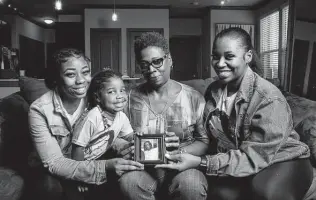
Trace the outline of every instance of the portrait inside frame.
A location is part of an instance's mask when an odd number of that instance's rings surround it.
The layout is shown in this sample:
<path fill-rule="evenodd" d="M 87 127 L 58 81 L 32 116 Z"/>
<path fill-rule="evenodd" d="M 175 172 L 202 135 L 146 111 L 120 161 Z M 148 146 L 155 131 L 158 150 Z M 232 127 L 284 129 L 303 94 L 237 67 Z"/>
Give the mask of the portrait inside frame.
<path fill-rule="evenodd" d="M 134 136 L 135 148 L 134 160 L 138 162 L 142 163 L 146 165 L 154 165 L 159 164 L 166 163 L 165 154 L 165 135 L 163 134 L 147 134 L 149 135 L 144 135 L 140 136 L 136 135 Z"/>

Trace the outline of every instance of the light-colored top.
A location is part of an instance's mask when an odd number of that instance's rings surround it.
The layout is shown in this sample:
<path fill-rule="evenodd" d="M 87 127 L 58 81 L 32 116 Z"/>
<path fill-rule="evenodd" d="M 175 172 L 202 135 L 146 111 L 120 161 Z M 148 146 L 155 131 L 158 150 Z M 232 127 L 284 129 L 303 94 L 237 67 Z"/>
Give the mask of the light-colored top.
<path fill-rule="evenodd" d="M 146 134 L 154 134 L 163 131 L 169 131 L 170 127 L 180 131 L 170 131 L 177 133 L 180 139 L 180 147 L 185 146 L 190 144 L 197 140 L 209 144 L 209 139 L 203 126 L 203 112 L 205 104 L 204 97 L 199 92 L 188 86 L 180 83 L 177 83 L 181 85 L 181 90 L 174 101 L 169 101 L 162 113 L 158 114 L 154 112 L 145 100 L 147 94 L 144 90 L 144 85 L 141 85 L 131 90 L 129 94 L 129 102 L 127 108 L 127 116 L 129 117 L 132 126 L 135 131 L 142 132 Z"/>
<path fill-rule="evenodd" d="M 103 155 L 106 151 L 112 144 L 117 137 L 122 137 L 127 135 L 133 132 L 133 130 L 127 117 L 125 113 L 121 112 L 117 113 L 113 121 L 106 120 L 110 123 L 104 124 L 103 116 L 99 107 L 95 107 L 89 111 L 84 121 L 76 126 L 73 134 L 72 143 L 80 146 L 85 147 L 84 154 L 84 160 L 93 160 L 98 158 Z"/>
<path fill-rule="evenodd" d="M 233 109 L 236 96 L 237 93 L 235 93 L 229 97 L 227 97 L 227 85 L 223 91 L 221 91 L 221 92 L 219 101 L 216 106 L 216 108 L 219 112 L 219 114 L 213 115 L 211 116 L 208 123 L 214 127 L 214 130 L 212 131 L 216 131 L 218 132 L 217 135 L 221 134 L 224 135 L 225 135 L 224 130 L 222 124 L 221 118 L 220 116 L 228 118 L 230 115 Z M 229 142 L 231 141 L 227 141 L 225 142 Z"/>
<path fill-rule="evenodd" d="M 145 150 L 143 151 L 144 153 L 145 158 L 146 162 L 148 160 L 158 160 L 159 158 L 159 156 L 158 147 L 154 147 L 156 148 L 153 148 L 149 150 Z"/>
<path fill-rule="evenodd" d="M 73 129 L 64 111 L 63 106 L 59 99 L 59 95 L 57 91 L 49 91 L 31 104 L 29 114 L 29 123 L 31 136 L 37 152 L 45 168 L 46 168 L 53 174 L 61 177 L 65 179 L 69 179 L 94 184 L 100 184 L 106 182 L 106 161 L 102 160 L 92 161 L 76 161 L 71 159 L 71 141 Z M 86 106 L 86 99 L 80 113 L 84 113 Z"/>

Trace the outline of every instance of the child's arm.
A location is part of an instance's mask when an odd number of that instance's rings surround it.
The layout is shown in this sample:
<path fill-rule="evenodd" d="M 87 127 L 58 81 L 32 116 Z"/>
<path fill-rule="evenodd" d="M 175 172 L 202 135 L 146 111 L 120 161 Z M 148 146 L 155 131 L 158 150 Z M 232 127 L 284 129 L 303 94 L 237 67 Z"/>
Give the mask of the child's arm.
<path fill-rule="evenodd" d="M 84 147 L 76 145 L 77 144 L 72 144 L 72 159 L 79 161 L 85 160 L 84 159 Z"/>
<path fill-rule="evenodd" d="M 120 136 L 118 137 L 128 142 L 132 142 L 132 141 L 134 138 L 134 132 L 132 132 L 128 134 L 123 136 Z"/>

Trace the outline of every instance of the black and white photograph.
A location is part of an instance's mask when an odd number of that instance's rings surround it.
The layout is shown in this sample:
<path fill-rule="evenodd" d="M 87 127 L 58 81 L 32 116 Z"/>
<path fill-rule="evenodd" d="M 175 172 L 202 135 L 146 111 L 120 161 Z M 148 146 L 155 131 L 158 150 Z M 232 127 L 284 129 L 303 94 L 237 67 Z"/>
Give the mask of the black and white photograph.
<path fill-rule="evenodd" d="M 134 160 L 145 164 L 146 165 L 153 165 L 165 163 L 165 143 L 164 138 L 166 137 L 162 134 L 149 134 L 145 135 L 135 135 L 134 138 L 135 147 L 134 156 Z"/>
<path fill-rule="evenodd" d="M 0 200 L 166 200 L 190 199 L 195 200 L 316 200 L 316 0 L 0 0 Z"/>

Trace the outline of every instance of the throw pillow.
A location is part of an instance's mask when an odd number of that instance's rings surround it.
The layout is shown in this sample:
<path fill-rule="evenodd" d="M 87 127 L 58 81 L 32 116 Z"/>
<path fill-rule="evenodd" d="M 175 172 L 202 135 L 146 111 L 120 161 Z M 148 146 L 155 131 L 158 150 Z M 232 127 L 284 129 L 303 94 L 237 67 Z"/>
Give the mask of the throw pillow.
<path fill-rule="evenodd" d="M 295 129 L 298 133 L 300 136 L 300 140 L 309 146 L 311 154 L 311 162 L 315 168 L 316 166 L 316 115 L 311 115 L 300 122 L 295 128 Z"/>
<path fill-rule="evenodd" d="M 20 89 L 25 100 L 30 104 L 49 90 L 46 86 L 45 83 L 45 81 L 43 80 L 38 79 L 24 76 L 25 77 L 20 77 L 19 82 Z"/>

